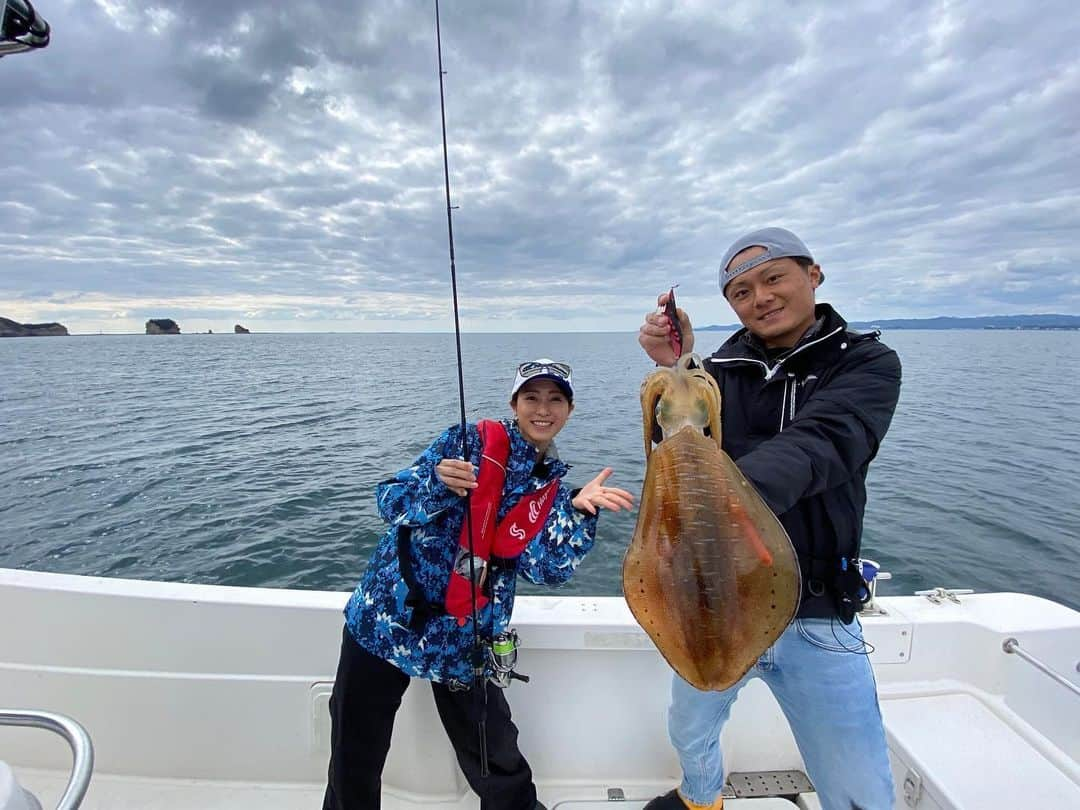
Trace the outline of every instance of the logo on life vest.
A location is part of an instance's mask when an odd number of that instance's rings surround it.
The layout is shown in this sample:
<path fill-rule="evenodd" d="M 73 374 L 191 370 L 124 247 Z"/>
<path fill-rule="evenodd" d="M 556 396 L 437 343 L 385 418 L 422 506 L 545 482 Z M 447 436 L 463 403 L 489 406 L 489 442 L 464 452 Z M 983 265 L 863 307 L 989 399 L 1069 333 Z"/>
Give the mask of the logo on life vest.
<path fill-rule="evenodd" d="M 537 522 L 541 511 L 551 493 L 549 488 L 539 500 L 535 500 L 529 503 L 529 519 L 531 523 Z"/>
<path fill-rule="evenodd" d="M 526 531 L 522 529 L 514 521 L 509 528 L 508 531 L 511 536 L 519 540 L 524 540 L 527 536 Z"/>

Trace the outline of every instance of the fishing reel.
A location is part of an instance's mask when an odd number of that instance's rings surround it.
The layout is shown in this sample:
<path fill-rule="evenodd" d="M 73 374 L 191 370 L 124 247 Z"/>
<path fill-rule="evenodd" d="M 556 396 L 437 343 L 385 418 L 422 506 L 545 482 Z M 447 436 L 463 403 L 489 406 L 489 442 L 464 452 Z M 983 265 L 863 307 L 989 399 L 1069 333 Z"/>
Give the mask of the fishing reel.
<path fill-rule="evenodd" d="M 44 48 L 50 43 L 50 29 L 48 23 L 38 14 L 29 0 L 0 0 L 0 57 L 11 54 Z"/>
<path fill-rule="evenodd" d="M 494 637 L 488 647 L 490 674 L 489 679 L 492 683 L 501 688 L 507 688 L 512 680 L 517 680 L 527 683 L 531 679 L 514 671 L 517 660 L 519 643 L 516 630 L 511 629 Z"/>

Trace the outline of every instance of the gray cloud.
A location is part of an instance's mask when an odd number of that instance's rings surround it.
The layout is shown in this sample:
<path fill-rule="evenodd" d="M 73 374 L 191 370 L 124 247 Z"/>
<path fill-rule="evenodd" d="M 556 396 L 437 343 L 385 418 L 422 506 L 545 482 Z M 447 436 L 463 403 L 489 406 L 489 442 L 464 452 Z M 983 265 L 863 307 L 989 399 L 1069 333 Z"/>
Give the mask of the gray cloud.
<path fill-rule="evenodd" d="M 452 3 L 443 8 L 443 36 L 456 244 L 466 325 L 475 329 L 634 328 L 658 291 L 675 282 L 699 322 L 731 322 L 716 289 L 716 263 L 727 242 L 746 228 L 779 223 L 800 231 L 829 273 L 822 294 L 851 318 L 1080 310 L 1076 271 L 1080 250 L 1080 60 L 1073 53 L 1080 26 L 1070 4 L 1059 0 L 1035 9 L 1006 4 L 885 2 L 855 9 L 820 3 L 776 9 L 755 4 Z M 448 264 L 432 7 L 426 3 L 272 3 L 184 0 L 164 6 L 41 0 L 55 37 L 47 50 L 0 60 L 5 90 L 0 131 L 0 227 L 6 254 L 0 277 L 0 314 L 27 320 L 62 320 L 75 331 L 136 329 L 149 311 L 203 320 L 245 318 L 258 329 L 448 327 Z"/>

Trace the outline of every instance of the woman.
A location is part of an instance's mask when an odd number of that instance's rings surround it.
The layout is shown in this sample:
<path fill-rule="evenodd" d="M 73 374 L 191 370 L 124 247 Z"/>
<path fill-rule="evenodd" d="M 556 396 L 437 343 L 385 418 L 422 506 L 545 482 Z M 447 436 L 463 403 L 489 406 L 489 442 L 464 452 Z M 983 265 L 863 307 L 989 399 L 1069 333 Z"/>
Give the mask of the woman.
<path fill-rule="evenodd" d="M 331 702 L 332 730 L 331 755 L 324 810 L 367 810 L 380 807 L 381 773 L 389 749 L 394 717 L 411 676 L 430 680 L 438 712 L 468 783 L 481 798 L 482 810 L 530 810 L 539 805 L 530 769 L 517 744 L 517 732 L 503 691 L 486 677 L 475 684 L 474 665 L 478 625 L 485 676 L 493 675 L 490 641 L 508 631 L 518 574 L 537 584 L 557 585 L 566 582 L 594 542 L 598 509 L 631 509 L 631 493 L 604 485 L 613 470 L 606 468 L 582 489 L 572 491 L 560 481 L 568 467 L 559 460 L 553 441 L 574 410 L 572 376 L 569 365 L 544 359 L 520 364 L 509 396 L 514 419 L 467 425 L 468 459 L 461 460 L 461 426 L 446 429 L 411 466 L 377 486 L 377 506 L 390 528 L 377 546 L 361 581 L 348 604 L 340 660 Z M 476 687 L 486 688 L 486 743 L 488 776 L 482 778 Z M 468 522 L 463 497 L 470 490 Z"/>

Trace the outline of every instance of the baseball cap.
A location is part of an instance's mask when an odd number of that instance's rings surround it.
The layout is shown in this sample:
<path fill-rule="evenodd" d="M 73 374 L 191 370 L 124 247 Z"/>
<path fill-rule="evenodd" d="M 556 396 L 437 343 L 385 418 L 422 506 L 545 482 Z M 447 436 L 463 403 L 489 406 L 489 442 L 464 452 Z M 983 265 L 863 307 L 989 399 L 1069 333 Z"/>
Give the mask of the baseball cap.
<path fill-rule="evenodd" d="M 813 262 L 813 258 L 809 250 L 800 238 L 790 231 L 779 227 L 769 227 L 751 232 L 741 237 L 730 246 L 724 255 L 720 265 L 719 278 L 721 290 L 725 289 L 728 283 L 736 277 L 770 260 L 785 257 L 805 258 Z M 765 252 L 729 269 L 729 264 L 736 255 L 750 247 L 759 246 L 765 248 Z M 823 272 L 820 279 L 824 280 Z"/>
<path fill-rule="evenodd" d="M 562 390 L 570 402 L 573 402 L 572 370 L 569 364 L 554 361 L 548 358 L 541 358 L 536 360 L 525 362 L 519 365 L 511 392 L 511 400 L 516 395 L 523 385 L 531 380 L 542 379 L 550 379 Z"/>

